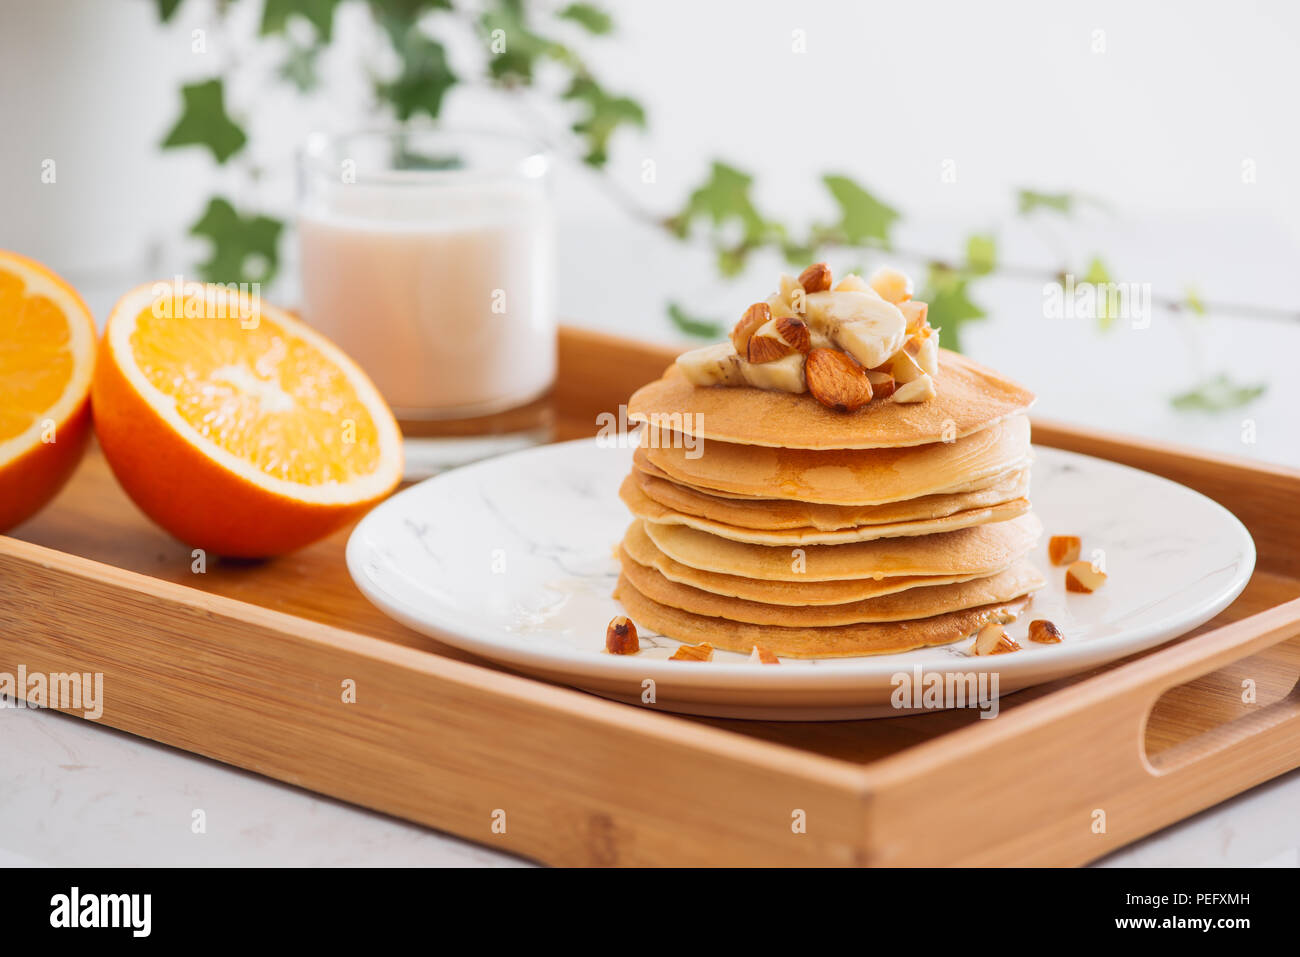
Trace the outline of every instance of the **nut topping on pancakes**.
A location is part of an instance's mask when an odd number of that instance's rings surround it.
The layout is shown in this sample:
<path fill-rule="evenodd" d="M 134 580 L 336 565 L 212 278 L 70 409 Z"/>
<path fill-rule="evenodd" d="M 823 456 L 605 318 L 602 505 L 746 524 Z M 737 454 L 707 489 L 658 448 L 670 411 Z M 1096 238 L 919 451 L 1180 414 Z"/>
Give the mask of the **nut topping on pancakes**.
<path fill-rule="evenodd" d="M 912 299 L 913 283 L 904 273 L 886 266 L 866 280 L 852 273 L 835 283 L 826 263 L 814 263 L 796 278 L 782 275 L 778 291 L 763 302 L 751 304 L 733 329 L 729 342 L 692 350 L 678 357 L 677 365 L 690 383 L 699 386 L 745 386 L 801 394 L 806 392 L 826 407 L 846 414 L 875 402 L 920 403 L 936 397 L 939 368 L 939 335 L 927 320 L 927 305 Z"/>

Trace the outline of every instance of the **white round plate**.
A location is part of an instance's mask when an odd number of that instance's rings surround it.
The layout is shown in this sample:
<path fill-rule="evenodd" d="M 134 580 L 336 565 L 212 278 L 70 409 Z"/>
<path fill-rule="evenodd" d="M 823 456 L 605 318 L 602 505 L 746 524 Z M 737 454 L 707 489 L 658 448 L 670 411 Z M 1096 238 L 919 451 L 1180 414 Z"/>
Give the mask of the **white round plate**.
<path fill-rule="evenodd" d="M 900 654 L 819 660 L 783 659 L 780 665 L 751 664 L 744 655 L 718 651 L 710 663 L 666 661 L 678 643 L 641 628 L 642 653 L 624 657 L 603 652 L 606 625 L 623 610 L 610 596 L 619 570 L 613 552 L 631 518 L 616 493 L 631 464 L 631 450 L 590 439 L 536 448 L 450 471 L 401 492 L 371 511 L 353 532 L 347 547 L 348 569 L 361 591 L 384 612 L 420 632 L 525 673 L 622 700 L 670 711 L 717 716 L 788 720 L 820 720 L 896 716 L 925 701 L 915 683 L 923 674 L 975 675 L 986 695 L 995 696 L 1082 671 L 1158 644 L 1210 620 L 1241 592 L 1255 567 L 1255 545 L 1243 525 L 1219 504 L 1176 483 L 1112 462 L 1049 448 L 1036 448 L 1031 496 L 1046 533 L 1031 558 L 1049 581 L 1009 631 L 1023 650 L 993 657 L 973 657 L 969 640 Z M 1063 570 L 1048 563 L 1045 542 L 1051 534 L 1080 535 L 1086 558 L 1103 557 L 1109 580 L 1093 595 L 1066 594 Z M 1048 618 L 1064 632 L 1064 643 L 1032 644 L 1023 637 L 1031 618 Z"/>

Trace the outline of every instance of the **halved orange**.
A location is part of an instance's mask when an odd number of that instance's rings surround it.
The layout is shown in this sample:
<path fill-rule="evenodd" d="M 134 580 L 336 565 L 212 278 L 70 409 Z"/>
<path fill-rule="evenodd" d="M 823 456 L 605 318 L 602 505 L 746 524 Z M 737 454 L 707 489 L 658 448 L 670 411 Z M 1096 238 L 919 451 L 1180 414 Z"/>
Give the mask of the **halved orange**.
<path fill-rule="evenodd" d="M 83 455 L 90 432 L 89 394 L 96 346 L 96 333 L 91 313 L 74 289 L 45 266 L 15 253 L 0 250 L 0 533 L 10 529 L 35 513 L 59 491 Z"/>
<path fill-rule="evenodd" d="M 388 494 L 399 483 L 402 471 L 401 436 L 393 415 L 370 380 L 342 351 L 300 321 L 246 293 L 218 285 L 161 283 L 140 286 L 121 297 L 107 323 L 92 388 L 96 433 L 116 477 L 137 505 L 168 532 L 191 546 L 234 557 L 266 557 L 299 548 L 344 525 Z"/>

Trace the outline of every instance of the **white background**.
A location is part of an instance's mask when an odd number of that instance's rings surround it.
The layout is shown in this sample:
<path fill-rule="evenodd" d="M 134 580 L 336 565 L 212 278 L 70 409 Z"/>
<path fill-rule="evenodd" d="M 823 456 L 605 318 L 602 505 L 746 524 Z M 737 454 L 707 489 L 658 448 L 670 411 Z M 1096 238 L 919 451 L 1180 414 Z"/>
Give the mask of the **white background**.
<path fill-rule="evenodd" d="M 618 36 L 594 40 L 566 30 L 608 86 L 644 102 L 650 126 L 615 138 L 609 175 L 617 192 L 655 214 L 674 212 L 717 157 L 753 172 L 761 205 L 770 214 L 801 225 L 834 215 L 817 178 L 829 170 L 857 177 L 905 214 L 898 245 L 952 256 L 969 230 L 993 230 L 1008 261 L 1053 270 L 1102 254 L 1116 277 L 1178 296 L 1190 285 L 1206 300 L 1300 308 L 1294 289 L 1300 226 L 1300 127 L 1295 117 L 1300 78 L 1300 5 L 1284 3 L 815 2 L 658 0 L 611 3 Z M 371 123 L 365 65 L 387 67 L 363 9 L 341 10 L 322 94 L 307 101 L 273 79 L 283 46 L 250 43 L 259 15 L 257 0 L 242 0 L 226 30 L 217 29 L 210 0 L 186 0 L 172 25 L 158 27 L 153 0 L 0 0 L 0 245 L 43 259 L 80 285 L 101 321 L 119 291 L 189 266 L 203 250 L 183 234 L 213 191 L 223 191 L 246 208 L 292 214 L 292 153 L 309 131 Z M 233 862 L 391 860 L 394 825 L 268 784 L 64 719 L 28 713 L 0 715 L 18 750 L 5 758 L 22 784 L 0 803 L 0 845 L 18 860 L 77 862 L 215 860 L 213 846 L 239 850 Z M 1299 324 L 1242 318 L 1229 308 L 1202 322 L 1157 312 L 1149 330 L 1119 327 L 1101 336 L 1088 321 L 1045 319 L 1041 283 L 994 279 L 975 291 L 993 317 L 966 330 L 968 351 L 1032 385 L 1044 415 L 1300 466 Z M 731 317 L 773 284 L 779 263 L 759 260 L 739 281 L 718 281 L 706 248 L 676 242 L 631 218 L 601 181 L 577 164 L 561 164 L 554 185 L 561 226 L 560 305 L 566 320 L 644 338 L 674 340 L 663 306 L 672 297 L 700 313 Z M 1268 832 L 1272 790 L 1243 804 L 1134 852 L 1134 862 L 1257 862 L 1296 851 L 1300 836 L 1278 830 L 1274 844 L 1238 835 Z M 237 63 L 227 105 L 252 134 L 249 155 L 220 170 L 201 149 L 157 150 L 180 107 L 179 85 Z M 445 114 L 449 123 L 525 125 L 561 136 L 566 115 L 547 94 L 505 107 L 494 94 L 468 88 L 450 93 Z M 1173 412 L 1168 396 L 1217 371 L 1270 386 L 1267 396 L 1246 409 L 1211 415 Z M 1105 202 L 1074 220 L 1016 221 L 1012 191 L 1020 186 L 1085 193 Z M 190 805 L 226 800 L 243 831 L 198 851 L 184 843 Z M 482 44 L 461 26 L 433 21 L 459 70 L 482 63 Z M 315 814 L 341 815 L 361 837 L 331 857 L 310 825 Z M 68 830 L 99 799 L 120 830 Z M 457 843 L 426 837 L 427 860 L 457 860 Z M 291 240 L 279 299 L 295 297 Z M 158 838 L 160 814 L 181 830 L 176 840 Z M 57 183 L 39 181 L 46 158 L 57 163 Z M 250 162 L 266 171 L 256 186 L 243 177 Z M 191 51 L 195 29 L 205 31 L 206 53 Z M 655 162 L 656 182 L 641 182 L 645 160 Z M 958 180 L 945 184 L 939 172 L 951 160 Z M 56 769 L 47 759 L 51 747 L 69 755 Z M 795 30 L 806 39 L 806 53 L 792 52 Z M 312 813 L 287 824 L 302 800 Z M 52 818 L 32 819 L 53 800 Z"/>

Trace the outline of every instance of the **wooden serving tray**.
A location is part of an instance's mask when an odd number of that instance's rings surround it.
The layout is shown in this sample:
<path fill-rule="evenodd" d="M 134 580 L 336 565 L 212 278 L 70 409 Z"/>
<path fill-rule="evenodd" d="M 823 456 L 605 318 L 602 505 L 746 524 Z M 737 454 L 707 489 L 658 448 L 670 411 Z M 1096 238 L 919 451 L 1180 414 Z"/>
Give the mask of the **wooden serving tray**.
<path fill-rule="evenodd" d="M 1222 502 L 1250 528 L 1259 551 L 1255 578 L 1234 605 L 1189 637 L 1099 670 L 1009 696 L 991 722 L 967 710 L 883 720 L 810 724 L 687 718 L 624 705 L 501 671 L 407 629 L 375 610 L 353 586 L 342 560 L 347 531 L 296 554 L 267 563 L 210 562 L 205 574 L 193 573 L 191 551 L 152 526 L 122 494 L 96 449 L 55 503 L 0 544 L 0 672 L 104 672 L 104 724 L 535 859 L 556 864 L 798 864 L 871 865 L 1080 864 L 1300 765 L 1300 473 L 1034 421 L 1035 442 L 1119 461 L 1171 478 Z M 670 350 L 567 329 L 561 335 L 559 384 L 551 400 L 558 439 L 594 434 L 599 412 L 612 410 L 671 361 Z M 342 703 L 344 680 L 356 681 L 356 703 Z M 1256 700 L 1242 702 L 1245 680 L 1255 682 Z M 791 827 L 802 810 L 807 830 Z"/>

